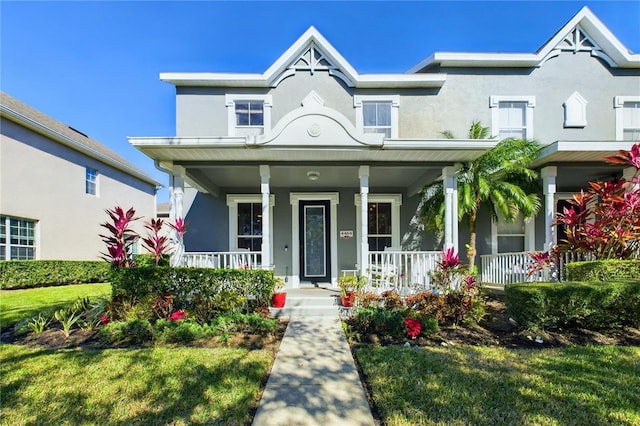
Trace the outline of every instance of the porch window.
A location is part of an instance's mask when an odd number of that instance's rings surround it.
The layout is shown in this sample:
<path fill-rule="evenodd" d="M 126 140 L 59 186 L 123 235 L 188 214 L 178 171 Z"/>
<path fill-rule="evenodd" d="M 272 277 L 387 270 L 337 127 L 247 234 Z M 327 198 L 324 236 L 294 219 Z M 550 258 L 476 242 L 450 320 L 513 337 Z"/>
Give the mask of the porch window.
<path fill-rule="evenodd" d="M 356 109 L 356 127 L 364 133 L 383 133 L 385 138 L 397 138 L 399 134 L 398 128 L 399 118 L 399 103 L 400 99 L 399 95 L 354 95 L 354 106 Z"/>
<path fill-rule="evenodd" d="M 624 96 L 619 96 L 615 98 L 614 106 L 616 107 L 616 140 L 635 141 L 640 141 L 640 97 Z"/>
<path fill-rule="evenodd" d="M 500 218 L 496 221 L 492 221 L 493 254 L 500 253 L 516 253 L 534 250 L 534 220 L 525 220 L 523 216 L 519 215 L 514 222 L 508 222 Z"/>
<path fill-rule="evenodd" d="M 500 141 L 507 138 L 522 139 L 533 139 L 533 108 L 535 105 L 535 98 L 526 96 L 520 97 L 512 97 L 492 96 L 490 99 L 490 106 L 492 109 L 492 136 L 497 137 Z"/>
<path fill-rule="evenodd" d="M 228 130 L 229 136 L 253 136 L 263 134 L 271 129 L 271 113 L 272 99 L 271 95 L 231 94 L 225 94 L 225 102 L 228 112 Z"/>
<path fill-rule="evenodd" d="M 229 251 L 244 250 L 248 250 L 258 252 L 262 250 L 262 228 L 263 224 L 262 213 L 262 204 L 261 195 L 257 194 L 227 194 L 227 204 L 229 208 Z M 273 218 L 272 212 L 275 201 L 275 197 L 271 193 L 269 205 L 271 217 Z M 272 236 L 273 234 L 273 219 L 270 222 L 270 230 Z M 273 252 L 273 240 L 272 238 L 270 251 Z"/>
<path fill-rule="evenodd" d="M 391 203 L 385 202 L 373 202 L 368 204 L 368 235 L 369 251 L 384 251 L 385 247 L 392 247 L 392 207 Z"/>
<path fill-rule="evenodd" d="M 4 216 L 0 216 L 0 260 L 31 260 L 35 259 L 36 238 L 35 237 L 35 221 Z"/>
<path fill-rule="evenodd" d="M 86 167 L 85 178 L 85 193 L 92 195 L 97 195 L 98 175 L 98 171 L 92 168 Z"/>
<path fill-rule="evenodd" d="M 237 208 L 237 248 L 242 249 L 247 249 L 251 251 L 261 251 L 262 247 L 262 208 L 261 203 L 238 203 Z"/>

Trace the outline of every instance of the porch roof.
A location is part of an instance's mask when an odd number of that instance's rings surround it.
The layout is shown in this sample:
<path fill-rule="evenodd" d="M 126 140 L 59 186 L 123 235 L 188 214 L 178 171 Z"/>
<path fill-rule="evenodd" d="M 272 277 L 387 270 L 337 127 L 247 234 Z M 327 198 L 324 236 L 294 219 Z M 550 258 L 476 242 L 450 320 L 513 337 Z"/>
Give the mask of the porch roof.
<path fill-rule="evenodd" d="M 630 150 L 634 143 L 633 141 L 556 141 L 548 145 L 543 148 L 539 157 L 533 165 L 535 167 L 551 164 L 564 163 L 598 163 L 603 164 L 604 157 L 617 154 L 619 150 Z"/>

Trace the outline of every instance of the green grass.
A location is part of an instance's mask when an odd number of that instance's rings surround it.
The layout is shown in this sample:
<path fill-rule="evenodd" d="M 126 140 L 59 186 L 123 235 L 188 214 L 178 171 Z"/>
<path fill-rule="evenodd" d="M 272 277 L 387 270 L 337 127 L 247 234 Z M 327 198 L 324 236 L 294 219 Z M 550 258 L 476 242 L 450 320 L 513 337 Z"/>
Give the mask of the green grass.
<path fill-rule="evenodd" d="M 640 347 L 591 346 L 540 350 L 508 349 L 496 347 L 416 348 L 390 347 L 362 347 L 355 352 L 372 393 L 385 425 L 408 425 L 465 424 L 484 425 L 507 424 L 530 425 L 639 425 L 640 419 Z"/>
<path fill-rule="evenodd" d="M 58 309 L 72 303 L 80 297 L 88 297 L 92 298 L 103 297 L 110 297 L 111 293 L 111 285 L 108 283 L 100 284 L 85 284 L 18 290 L 0 290 L 0 327 L 3 328 L 14 324 L 24 319 L 27 319 L 35 315 L 40 311 Z"/>
<path fill-rule="evenodd" d="M 251 422 L 252 410 L 258 405 L 262 381 L 272 364 L 272 355 L 266 351 L 251 351 L 235 349 L 179 348 L 114 349 L 104 350 L 63 350 L 53 351 L 27 348 L 15 345 L 0 345 L 0 387 L 2 398 L 2 425 L 42 424 L 91 424 L 110 425 L 133 424 L 224 424 L 241 425 Z"/>

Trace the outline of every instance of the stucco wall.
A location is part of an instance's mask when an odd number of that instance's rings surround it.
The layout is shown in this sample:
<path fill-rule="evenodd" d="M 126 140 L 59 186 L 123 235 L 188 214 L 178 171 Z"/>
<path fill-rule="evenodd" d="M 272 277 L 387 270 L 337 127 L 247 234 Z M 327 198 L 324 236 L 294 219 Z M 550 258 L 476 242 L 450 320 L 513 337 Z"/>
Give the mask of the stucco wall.
<path fill-rule="evenodd" d="M 36 221 L 37 244 L 36 259 L 85 260 L 99 259 L 99 251 L 105 251 L 104 246 L 98 234 L 107 231 L 98 225 L 109 219 L 104 210 L 118 205 L 124 208 L 134 207 L 138 216 L 155 217 L 155 186 L 143 182 L 87 156 L 3 118 L 1 122 L 0 161 L 0 214 Z M 85 176 L 86 166 L 99 171 L 99 196 L 85 194 Z M 140 220 L 134 227 L 140 231 L 144 230 Z"/>

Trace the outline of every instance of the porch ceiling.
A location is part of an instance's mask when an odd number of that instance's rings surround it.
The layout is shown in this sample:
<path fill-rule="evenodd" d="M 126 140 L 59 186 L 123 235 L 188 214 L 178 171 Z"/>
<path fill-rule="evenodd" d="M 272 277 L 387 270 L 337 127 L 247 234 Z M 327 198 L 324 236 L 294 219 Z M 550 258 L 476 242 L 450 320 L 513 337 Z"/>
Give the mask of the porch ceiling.
<path fill-rule="evenodd" d="M 359 175 L 359 164 L 325 164 L 314 162 L 310 162 L 295 165 L 284 163 L 269 164 L 270 178 L 269 183 L 271 188 L 283 188 L 326 191 L 342 188 L 352 188 L 357 191 L 360 184 Z M 191 163 L 179 163 L 186 169 L 187 177 L 201 188 L 216 195 L 223 191 L 238 189 L 259 189 L 260 181 L 259 164 L 213 164 Z M 423 165 L 371 165 L 370 171 L 369 185 L 372 191 L 380 192 L 387 190 L 405 190 L 410 196 L 418 192 L 423 186 L 438 178 L 441 174 L 443 168 Z M 308 172 L 318 172 L 318 180 L 311 180 L 308 176 Z"/>

